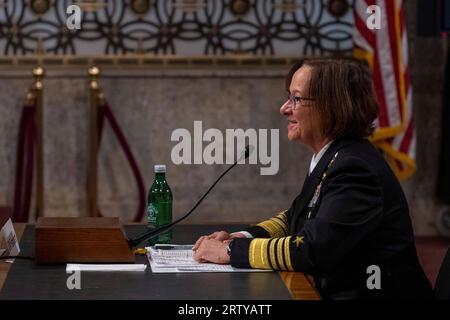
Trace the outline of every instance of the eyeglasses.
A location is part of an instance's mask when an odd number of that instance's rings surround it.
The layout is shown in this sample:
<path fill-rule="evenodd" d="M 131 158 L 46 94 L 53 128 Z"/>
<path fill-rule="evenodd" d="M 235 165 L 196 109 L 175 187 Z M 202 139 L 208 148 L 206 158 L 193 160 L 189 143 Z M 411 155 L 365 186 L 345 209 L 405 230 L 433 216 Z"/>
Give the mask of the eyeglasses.
<path fill-rule="evenodd" d="M 286 104 L 290 105 L 292 108 L 292 110 L 295 110 L 299 105 L 304 104 L 302 105 L 307 105 L 307 101 L 313 101 L 316 99 L 309 97 L 305 97 L 295 96 L 291 94 L 289 94 L 287 98 Z"/>

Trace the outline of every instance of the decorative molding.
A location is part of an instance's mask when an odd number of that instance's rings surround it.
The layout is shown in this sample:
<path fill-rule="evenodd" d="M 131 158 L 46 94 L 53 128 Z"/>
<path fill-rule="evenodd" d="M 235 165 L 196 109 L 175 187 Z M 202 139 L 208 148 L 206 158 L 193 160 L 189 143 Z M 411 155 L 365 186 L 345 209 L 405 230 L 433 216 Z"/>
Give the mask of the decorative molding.
<path fill-rule="evenodd" d="M 130 7 L 133 12 L 138 15 L 144 15 L 149 12 L 149 11 L 153 5 L 153 2 L 150 0 L 131 0 L 130 3 Z"/>
<path fill-rule="evenodd" d="M 30 0 L 30 7 L 34 14 L 38 15 L 39 16 L 45 14 L 50 8 L 50 0 Z"/>
<path fill-rule="evenodd" d="M 345 16 L 349 12 L 351 8 L 348 1 L 344 0 L 330 0 L 327 5 L 327 9 L 330 14 L 336 18 L 340 18 Z"/>
<path fill-rule="evenodd" d="M 250 0 L 231 0 L 230 5 L 230 9 L 233 14 L 237 17 L 239 18 L 248 13 L 251 7 Z"/>
<path fill-rule="evenodd" d="M 108 57 L 102 56 L 80 57 L 76 56 L 56 57 L 47 56 L 5 57 L 0 57 L 0 78 L 23 77 L 29 77 L 30 70 L 36 66 L 43 66 L 48 74 L 47 78 L 60 77 L 85 77 L 87 68 L 95 65 L 100 68 L 105 76 L 146 77 L 160 76 L 169 77 L 252 77 L 284 77 L 292 65 L 298 61 L 298 57 L 270 57 L 240 56 L 206 57 L 202 56 L 194 57 L 183 57 L 171 56 L 151 57 L 145 55 L 127 57 L 123 56 Z"/>
<path fill-rule="evenodd" d="M 60 56 L 83 55 L 98 56 L 148 54 L 148 55 L 207 56 L 235 55 L 275 56 L 284 55 L 298 56 L 307 55 L 349 55 L 352 49 L 353 13 L 354 0 L 73 0 L 0 0 L 0 52 L 5 55 L 23 56 L 34 55 L 56 55 Z M 64 26 L 67 18 L 66 9 L 70 4 L 78 4 L 83 11 L 81 30 L 70 31 Z"/>
<path fill-rule="evenodd" d="M 70 56 L 61 57 L 55 56 L 43 56 L 35 55 L 33 56 L 21 57 L 14 56 L 0 57 L 0 69 L 7 67 L 19 67 L 28 68 L 35 65 L 41 65 L 47 68 L 52 68 L 52 66 L 81 67 L 95 65 L 107 68 L 115 68 L 125 66 L 128 68 L 140 68 L 144 67 L 153 68 L 178 67 L 188 68 L 231 67 L 246 67 L 251 68 L 256 67 L 267 66 L 275 68 L 289 66 L 300 59 L 296 57 L 275 57 L 253 56 L 231 56 L 215 57 L 195 56 L 187 57 L 167 56 L 151 57 L 147 55 L 121 56 L 84 56 L 86 57 Z"/>

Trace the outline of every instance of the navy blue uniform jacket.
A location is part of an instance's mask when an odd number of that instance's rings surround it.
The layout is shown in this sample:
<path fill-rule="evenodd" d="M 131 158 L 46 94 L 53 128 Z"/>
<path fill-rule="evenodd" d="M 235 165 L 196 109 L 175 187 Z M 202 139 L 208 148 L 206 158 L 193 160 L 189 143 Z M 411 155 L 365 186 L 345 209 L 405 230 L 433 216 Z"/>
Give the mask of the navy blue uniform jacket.
<path fill-rule="evenodd" d="M 407 202 L 399 182 L 378 150 L 367 139 L 343 138 L 333 142 L 310 175 L 306 178 L 301 192 L 293 202 L 290 208 L 269 219 L 247 229 L 254 239 L 234 239 L 231 248 L 231 264 L 236 267 L 299 271 L 312 276 L 317 289 L 324 299 L 382 298 L 430 298 L 432 294 L 431 287 L 418 261 L 414 240 L 413 231 Z"/>

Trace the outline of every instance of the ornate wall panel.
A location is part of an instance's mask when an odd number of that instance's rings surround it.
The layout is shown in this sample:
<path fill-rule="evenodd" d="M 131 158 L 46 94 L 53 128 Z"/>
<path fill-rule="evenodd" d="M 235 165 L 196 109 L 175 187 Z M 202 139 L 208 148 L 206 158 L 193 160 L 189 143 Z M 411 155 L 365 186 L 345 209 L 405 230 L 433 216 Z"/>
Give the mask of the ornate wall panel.
<path fill-rule="evenodd" d="M 352 11 L 354 0 L 96 0 L 0 0 L 0 52 L 6 55 L 93 55 L 154 54 L 183 56 L 222 55 L 292 56 L 305 55 L 340 55 L 350 53 L 352 46 L 353 13 Z M 77 4 L 82 10 L 82 24 L 80 30 L 71 31 L 66 28 L 67 15 L 66 10 L 70 4 Z"/>

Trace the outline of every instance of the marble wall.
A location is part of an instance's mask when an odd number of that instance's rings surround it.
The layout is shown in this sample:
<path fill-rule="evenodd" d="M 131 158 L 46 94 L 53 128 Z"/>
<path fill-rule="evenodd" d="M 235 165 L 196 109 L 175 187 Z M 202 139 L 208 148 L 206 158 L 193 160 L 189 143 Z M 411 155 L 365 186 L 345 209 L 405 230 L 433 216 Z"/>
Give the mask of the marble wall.
<path fill-rule="evenodd" d="M 190 222 L 255 222 L 287 207 L 300 189 L 311 153 L 301 146 L 289 146 L 286 136 L 286 122 L 277 110 L 285 98 L 284 76 L 286 69 L 273 76 L 244 76 L 168 77 L 102 77 L 101 82 L 104 92 L 123 131 L 130 144 L 142 171 L 147 189 L 153 180 L 153 165 L 163 163 L 168 165 L 167 177 L 174 194 L 174 212 L 175 218 L 186 212 L 227 165 L 174 165 L 171 160 L 171 151 L 176 142 L 171 142 L 171 133 L 178 128 L 185 128 L 193 132 L 194 121 L 203 120 L 203 129 L 216 128 L 225 133 L 225 129 L 280 129 L 280 163 L 279 174 L 272 176 L 260 176 L 260 165 L 240 165 L 227 175 L 193 216 Z M 46 216 L 64 215 L 71 216 L 83 215 L 85 211 L 86 157 L 88 91 L 86 78 L 78 77 L 70 78 L 54 76 L 50 73 L 45 82 L 44 104 L 45 108 L 45 188 Z M 102 212 L 106 215 L 132 216 L 136 209 L 137 193 L 133 178 L 124 156 L 110 128 L 105 127 L 99 159 L 99 201 Z M 2 175 L 0 194 L 0 203 L 12 203 L 15 160 L 15 141 L 24 89 L 30 84 L 30 79 L 19 77 L 13 79 L 6 77 L 0 80 L 1 111 Z"/>
<path fill-rule="evenodd" d="M 436 214 L 447 207 L 436 196 L 442 138 L 442 117 L 445 56 L 446 52 L 445 41 L 439 37 L 416 37 L 416 16 L 421 13 L 416 11 L 417 1 L 406 1 L 406 14 L 408 25 L 410 53 L 410 65 L 412 77 L 413 93 L 413 104 L 415 113 L 417 142 L 416 155 L 417 172 L 414 176 L 403 184 L 409 203 L 415 229 L 418 234 L 432 234 L 436 233 L 435 222 Z"/>

